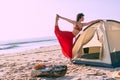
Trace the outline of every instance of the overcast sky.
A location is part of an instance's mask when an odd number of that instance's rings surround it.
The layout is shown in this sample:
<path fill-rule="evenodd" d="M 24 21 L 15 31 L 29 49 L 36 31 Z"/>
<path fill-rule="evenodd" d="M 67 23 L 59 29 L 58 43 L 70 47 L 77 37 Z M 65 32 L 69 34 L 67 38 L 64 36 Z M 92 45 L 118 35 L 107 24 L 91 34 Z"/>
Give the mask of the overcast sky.
<path fill-rule="evenodd" d="M 65 17 L 75 20 L 76 16 L 77 13 L 81 13 L 81 12 L 85 14 L 85 21 L 89 21 L 97 19 L 111 19 L 120 21 L 120 9 L 119 11 L 120 5 L 119 6 L 120 0 L 0 0 L 0 41 L 9 40 L 33 38 L 37 38 L 45 36 L 54 36 L 54 23 L 55 15 L 58 14 Z M 64 30 L 72 30 L 72 25 L 64 21 L 60 20 L 59 24 L 61 29 Z"/>

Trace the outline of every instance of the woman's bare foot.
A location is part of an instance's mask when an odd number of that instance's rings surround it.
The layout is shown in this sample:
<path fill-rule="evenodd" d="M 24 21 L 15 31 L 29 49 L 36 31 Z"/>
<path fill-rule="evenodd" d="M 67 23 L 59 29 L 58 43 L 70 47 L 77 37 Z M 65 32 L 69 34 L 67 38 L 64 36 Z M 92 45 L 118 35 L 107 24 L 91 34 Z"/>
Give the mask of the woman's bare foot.
<path fill-rule="evenodd" d="M 72 59 L 70 59 L 70 64 L 74 64 L 72 62 Z"/>
<path fill-rule="evenodd" d="M 55 26 L 58 26 L 59 15 L 57 13 L 56 15 Z"/>

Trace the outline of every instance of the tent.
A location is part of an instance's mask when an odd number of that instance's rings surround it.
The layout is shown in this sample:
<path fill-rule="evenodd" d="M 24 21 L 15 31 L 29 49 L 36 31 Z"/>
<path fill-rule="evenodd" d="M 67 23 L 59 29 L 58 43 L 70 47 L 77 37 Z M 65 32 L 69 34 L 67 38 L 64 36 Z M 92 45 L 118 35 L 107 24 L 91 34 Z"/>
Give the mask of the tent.
<path fill-rule="evenodd" d="M 111 67 L 109 68 L 114 67 L 119 67 L 120 65 L 120 22 L 113 20 L 106 20 L 102 21 L 96 22 L 90 25 L 84 29 L 83 33 L 79 36 L 77 38 L 74 43 L 73 49 L 72 50 L 72 54 L 74 58 L 73 58 L 72 62 L 75 64 L 81 64 L 94 66 Z"/>

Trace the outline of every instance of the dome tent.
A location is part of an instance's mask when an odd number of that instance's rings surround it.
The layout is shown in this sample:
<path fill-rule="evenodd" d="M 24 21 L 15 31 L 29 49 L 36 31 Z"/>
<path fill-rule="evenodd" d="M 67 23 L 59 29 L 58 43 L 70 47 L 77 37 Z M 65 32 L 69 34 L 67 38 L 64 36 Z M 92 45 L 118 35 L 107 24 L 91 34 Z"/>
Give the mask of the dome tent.
<path fill-rule="evenodd" d="M 72 51 L 73 57 L 73 63 L 76 64 L 81 64 L 97 66 L 110 67 L 119 67 L 120 65 L 120 41 L 119 43 L 120 37 L 120 22 L 113 20 L 107 20 L 105 21 L 100 21 L 92 24 L 86 28 L 85 28 L 83 33 L 79 36 L 78 37 L 74 44 Z"/>

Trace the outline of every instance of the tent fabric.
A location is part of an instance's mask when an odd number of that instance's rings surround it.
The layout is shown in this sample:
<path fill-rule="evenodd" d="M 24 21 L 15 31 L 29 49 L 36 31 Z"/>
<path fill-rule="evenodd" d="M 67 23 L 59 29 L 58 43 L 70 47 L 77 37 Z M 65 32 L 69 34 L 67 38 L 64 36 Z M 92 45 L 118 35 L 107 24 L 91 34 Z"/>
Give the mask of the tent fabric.
<path fill-rule="evenodd" d="M 110 52 L 112 52 L 119 51 L 120 49 L 120 41 L 119 43 L 120 39 L 120 35 L 119 37 L 120 31 L 120 23 L 118 22 L 114 22 L 111 21 L 107 22 L 107 28 L 106 26 L 107 30 L 108 40 L 109 40 Z"/>
<path fill-rule="evenodd" d="M 88 29 L 81 35 L 80 36 L 74 45 L 73 50 L 72 48 L 72 52 L 73 58 L 81 57 L 79 56 L 83 55 L 82 46 L 84 45 L 91 40 L 94 35 L 92 34 L 94 34 L 96 29 L 91 27 L 91 28 Z M 89 35 L 88 36 L 88 34 L 89 34 Z"/>
<path fill-rule="evenodd" d="M 90 27 L 85 30 L 77 39 L 73 47 L 72 52 L 73 58 L 77 58 L 83 55 L 84 53 L 82 47 L 83 49 L 83 45 L 87 44 L 93 37 L 97 28 L 96 26 L 92 26 L 94 27 Z"/>
<path fill-rule="evenodd" d="M 94 23 L 86 28 L 84 31 L 78 38 L 74 44 L 72 52 L 74 53 L 72 53 L 75 57 L 76 55 L 78 56 L 74 58 L 73 61 L 74 64 L 82 64 L 95 66 L 112 67 L 119 67 L 120 65 L 120 41 L 119 43 L 120 37 L 120 22 L 113 20 L 106 20 L 102 21 Z M 99 46 L 100 47 L 99 50 L 97 50 L 95 49 Z M 95 29 L 90 31 L 91 28 L 93 28 Z M 83 50 L 86 49 L 86 52 Z M 92 48 L 93 47 L 95 48 Z"/>

